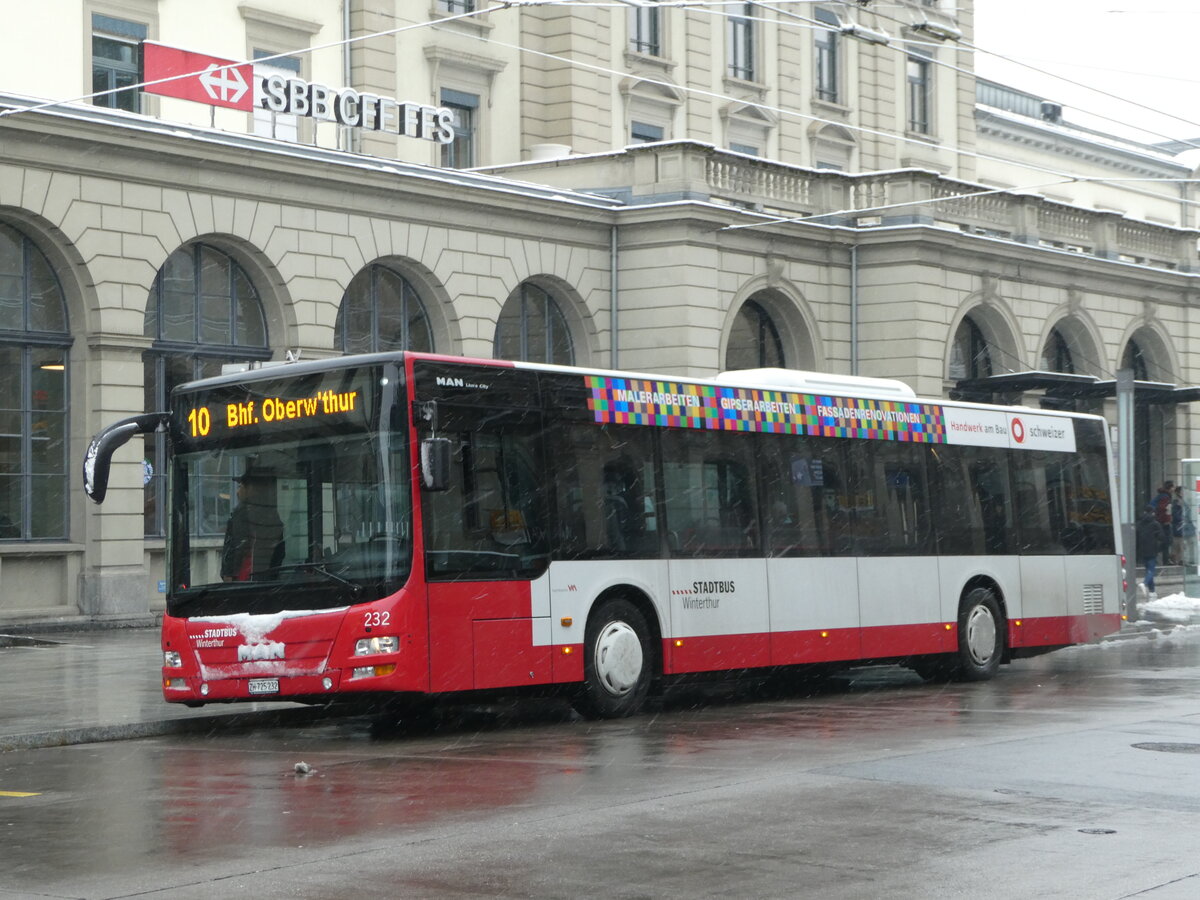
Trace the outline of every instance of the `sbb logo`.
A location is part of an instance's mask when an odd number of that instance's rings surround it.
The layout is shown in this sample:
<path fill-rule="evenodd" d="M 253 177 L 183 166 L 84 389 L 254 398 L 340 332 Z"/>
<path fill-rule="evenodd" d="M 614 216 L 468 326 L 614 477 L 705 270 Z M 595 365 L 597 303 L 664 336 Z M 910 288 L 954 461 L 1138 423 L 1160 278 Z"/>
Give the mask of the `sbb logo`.
<path fill-rule="evenodd" d="M 1018 443 L 1023 443 L 1026 435 L 1024 426 L 1020 418 L 1013 417 L 1011 424 L 1011 434 L 1014 440 Z"/>

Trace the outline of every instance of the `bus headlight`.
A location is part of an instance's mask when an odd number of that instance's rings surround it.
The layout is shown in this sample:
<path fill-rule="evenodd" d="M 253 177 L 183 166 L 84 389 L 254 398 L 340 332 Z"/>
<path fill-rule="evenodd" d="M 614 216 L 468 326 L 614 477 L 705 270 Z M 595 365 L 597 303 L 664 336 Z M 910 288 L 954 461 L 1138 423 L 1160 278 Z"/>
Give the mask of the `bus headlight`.
<path fill-rule="evenodd" d="M 357 641 L 354 652 L 354 656 L 362 656 L 397 652 L 399 648 L 398 636 L 374 636 L 369 638 L 362 638 Z"/>
<path fill-rule="evenodd" d="M 182 666 L 181 654 L 177 651 L 164 651 L 164 660 L 163 665 L 167 668 L 178 668 Z"/>

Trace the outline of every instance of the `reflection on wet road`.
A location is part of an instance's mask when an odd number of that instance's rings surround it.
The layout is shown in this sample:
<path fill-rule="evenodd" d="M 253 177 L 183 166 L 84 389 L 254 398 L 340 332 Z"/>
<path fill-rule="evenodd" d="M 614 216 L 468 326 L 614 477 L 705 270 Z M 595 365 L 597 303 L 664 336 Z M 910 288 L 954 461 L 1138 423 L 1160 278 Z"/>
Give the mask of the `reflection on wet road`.
<path fill-rule="evenodd" d="M 1071 650 L 1010 665 L 992 683 L 925 685 L 904 669 L 864 669 L 788 692 L 758 684 L 678 689 L 651 713 L 622 722 L 584 723 L 559 703 L 527 701 L 443 708 L 430 718 L 384 727 L 364 717 L 244 734 L 216 734 L 11 753 L 0 756 L 2 784 L 39 795 L 0 798 L 0 896 L 112 897 L 144 892 L 198 897 L 235 889 L 265 896 L 572 896 L 597 891 L 616 896 L 953 896 L 998 888 L 1018 895 L 1200 897 L 1200 753 L 1150 751 L 1134 745 L 1200 746 L 1200 632 L 1190 630 Z"/>

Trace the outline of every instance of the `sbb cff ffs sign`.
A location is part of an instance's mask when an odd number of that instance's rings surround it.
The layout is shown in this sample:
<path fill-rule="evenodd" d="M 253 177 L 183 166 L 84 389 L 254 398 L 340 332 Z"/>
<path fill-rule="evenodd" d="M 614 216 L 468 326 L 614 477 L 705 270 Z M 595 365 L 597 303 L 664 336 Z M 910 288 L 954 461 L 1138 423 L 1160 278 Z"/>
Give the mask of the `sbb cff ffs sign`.
<path fill-rule="evenodd" d="M 408 102 L 348 88 L 336 90 L 298 78 L 275 73 L 258 77 L 259 106 L 273 112 L 300 116 L 447 144 L 454 140 L 453 110 Z M 143 49 L 145 92 L 247 111 L 255 109 L 253 85 L 255 81 L 252 64 L 217 58 L 144 40 Z"/>

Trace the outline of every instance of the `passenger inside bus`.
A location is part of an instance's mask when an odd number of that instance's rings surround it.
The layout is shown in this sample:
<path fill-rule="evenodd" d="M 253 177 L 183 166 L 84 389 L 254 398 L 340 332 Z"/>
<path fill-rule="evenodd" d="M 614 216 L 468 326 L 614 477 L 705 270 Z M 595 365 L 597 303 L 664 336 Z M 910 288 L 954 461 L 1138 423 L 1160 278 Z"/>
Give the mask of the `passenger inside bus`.
<path fill-rule="evenodd" d="M 257 576 L 262 577 L 267 571 L 280 565 L 284 557 L 283 524 L 277 512 L 276 481 L 274 474 L 250 467 L 238 479 L 237 497 L 238 503 L 227 524 L 222 552 L 221 577 L 224 582 L 247 581 Z"/>

